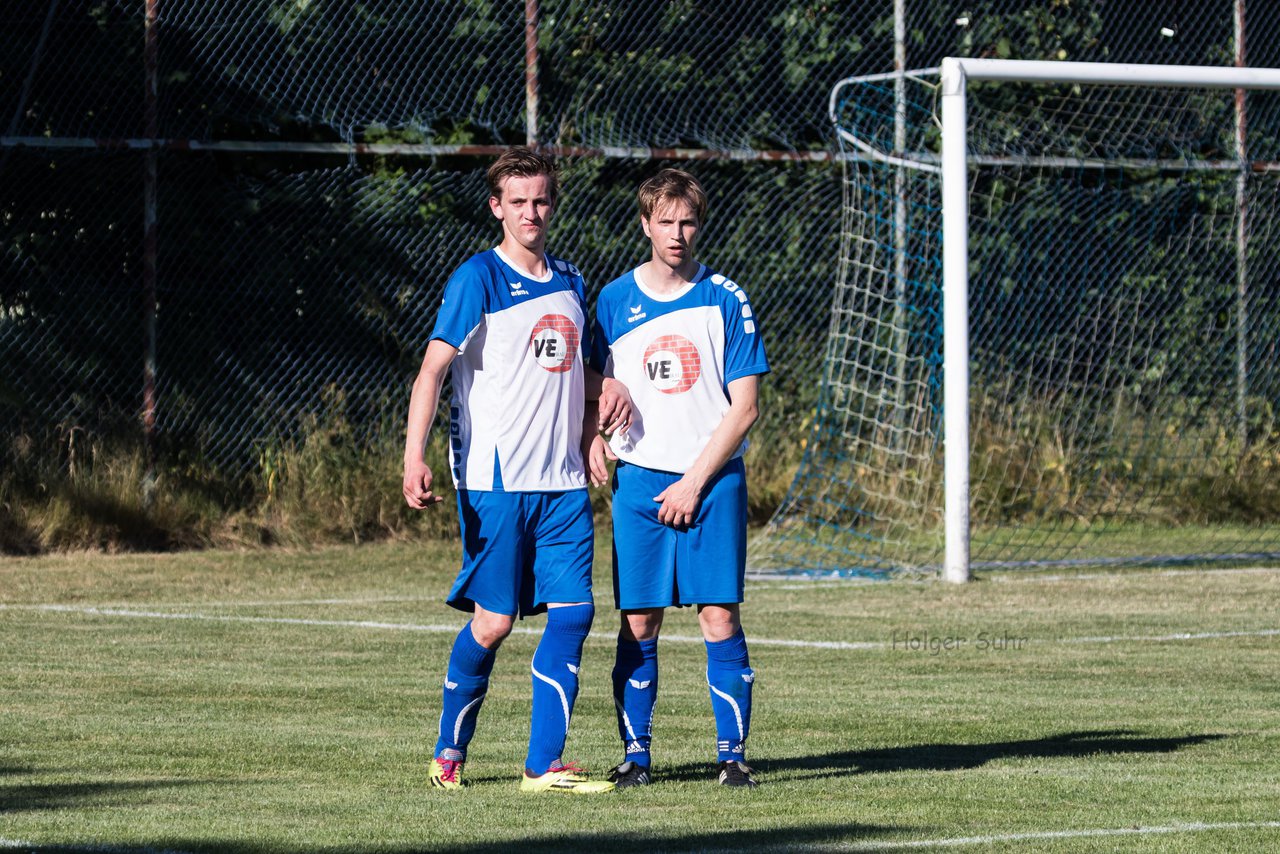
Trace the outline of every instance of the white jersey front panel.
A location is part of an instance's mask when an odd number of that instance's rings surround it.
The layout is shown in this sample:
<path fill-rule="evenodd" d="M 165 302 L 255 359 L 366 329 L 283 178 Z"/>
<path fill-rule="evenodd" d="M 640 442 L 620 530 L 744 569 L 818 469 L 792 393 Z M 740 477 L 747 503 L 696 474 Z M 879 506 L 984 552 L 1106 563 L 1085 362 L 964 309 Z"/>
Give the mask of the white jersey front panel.
<path fill-rule="evenodd" d="M 693 464 L 730 407 L 727 385 L 735 379 L 769 372 L 768 363 L 748 298 L 738 285 L 704 267 L 690 287 L 673 297 L 661 298 L 641 286 L 633 271 L 606 285 L 598 301 L 592 346 L 592 366 L 627 385 L 634 405 L 633 423 L 625 435 L 615 434 L 610 445 L 622 461 L 656 470 L 683 473 Z M 733 456 L 740 456 L 747 449 L 745 440 Z"/>
<path fill-rule="evenodd" d="M 432 338 L 438 338 L 460 349 L 451 369 L 453 391 L 450 413 L 450 461 L 456 488 L 486 491 L 559 491 L 586 487 L 580 444 L 583 413 L 583 362 L 581 350 L 585 320 L 582 276 L 573 265 L 547 256 L 550 275 L 540 280 L 510 263 L 499 251 L 491 250 L 469 258 L 449 280 Z"/>

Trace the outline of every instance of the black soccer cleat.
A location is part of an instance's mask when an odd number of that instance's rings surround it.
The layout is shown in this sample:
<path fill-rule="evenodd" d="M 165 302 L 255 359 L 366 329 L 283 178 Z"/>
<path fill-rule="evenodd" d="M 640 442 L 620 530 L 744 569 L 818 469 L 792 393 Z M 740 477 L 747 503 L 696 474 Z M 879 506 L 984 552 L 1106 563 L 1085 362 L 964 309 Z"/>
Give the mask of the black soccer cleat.
<path fill-rule="evenodd" d="M 607 779 L 615 784 L 618 789 L 647 785 L 651 783 L 649 768 L 632 761 L 626 761 L 612 769 Z"/>
<path fill-rule="evenodd" d="M 752 769 L 743 763 L 735 760 L 726 760 L 719 763 L 718 770 L 718 784 L 726 786 L 734 787 L 755 788 L 758 784 L 752 777 Z"/>

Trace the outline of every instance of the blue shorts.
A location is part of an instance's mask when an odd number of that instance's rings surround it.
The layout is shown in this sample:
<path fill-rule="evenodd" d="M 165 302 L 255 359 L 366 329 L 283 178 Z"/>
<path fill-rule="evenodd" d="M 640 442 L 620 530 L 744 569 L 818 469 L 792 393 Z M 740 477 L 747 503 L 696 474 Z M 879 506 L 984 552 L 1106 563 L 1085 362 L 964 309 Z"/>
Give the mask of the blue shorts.
<path fill-rule="evenodd" d="M 548 603 L 579 603 L 592 601 L 592 562 L 594 547 L 594 531 L 590 501 L 586 489 L 557 492 L 497 492 L 461 490 L 457 493 L 463 544 L 463 565 L 445 602 L 462 611 L 473 612 L 475 603 L 492 612 L 521 617 L 544 612 Z"/>
<path fill-rule="evenodd" d="M 660 504 L 653 499 L 682 476 L 619 462 L 615 470 L 612 507 L 614 540 L 613 547 L 615 606 L 624 610 L 700 604 L 726 604 L 743 602 L 745 566 L 747 499 L 744 464 L 740 458 L 729 461 L 708 485 L 694 521 L 685 531 L 660 523 L 657 515 Z"/>

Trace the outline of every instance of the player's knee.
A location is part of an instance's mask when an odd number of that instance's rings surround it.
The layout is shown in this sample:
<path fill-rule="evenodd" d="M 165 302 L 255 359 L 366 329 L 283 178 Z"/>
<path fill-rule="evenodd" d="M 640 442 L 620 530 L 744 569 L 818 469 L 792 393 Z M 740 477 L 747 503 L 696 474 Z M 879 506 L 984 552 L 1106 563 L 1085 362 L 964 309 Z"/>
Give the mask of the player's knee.
<path fill-rule="evenodd" d="M 514 617 L 490 612 L 477 611 L 473 616 L 471 624 L 472 633 L 477 643 L 490 650 L 495 650 L 511 632 L 514 626 Z"/>
<path fill-rule="evenodd" d="M 699 611 L 699 620 L 705 641 L 716 642 L 727 640 L 737 635 L 741 629 L 738 608 L 718 605 L 703 605 Z"/>
<path fill-rule="evenodd" d="M 623 640 L 633 642 L 649 641 L 657 638 L 662 624 L 664 613 L 664 609 L 659 608 L 623 612 L 621 621 L 620 636 Z"/>

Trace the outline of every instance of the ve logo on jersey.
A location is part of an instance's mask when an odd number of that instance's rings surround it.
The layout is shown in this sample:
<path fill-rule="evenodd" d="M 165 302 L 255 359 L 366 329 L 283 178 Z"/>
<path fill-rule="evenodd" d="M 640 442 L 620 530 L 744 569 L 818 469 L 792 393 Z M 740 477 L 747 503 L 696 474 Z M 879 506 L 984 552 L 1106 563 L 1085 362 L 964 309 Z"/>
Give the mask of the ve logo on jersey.
<path fill-rule="evenodd" d="M 567 317 L 557 314 L 549 314 L 543 316 L 534 326 L 530 339 L 530 345 L 535 359 L 540 366 L 553 373 L 565 372 L 572 368 L 579 344 L 579 330 L 576 324 Z"/>
<path fill-rule="evenodd" d="M 700 358 L 696 346 L 686 338 L 676 335 L 666 335 L 657 339 L 646 348 L 644 356 L 644 368 L 647 377 L 654 387 L 666 394 L 676 394 L 686 392 L 694 386 L 700 377 Z"/>

